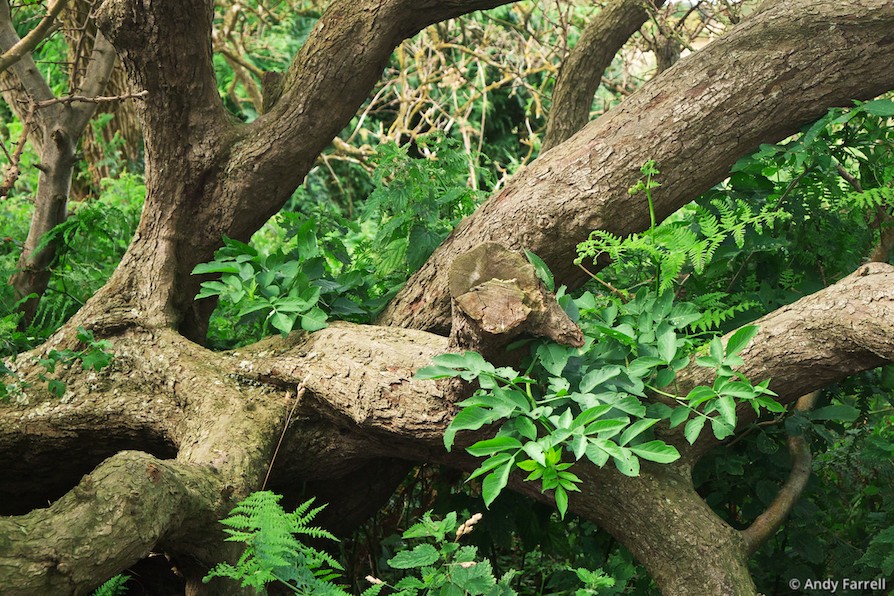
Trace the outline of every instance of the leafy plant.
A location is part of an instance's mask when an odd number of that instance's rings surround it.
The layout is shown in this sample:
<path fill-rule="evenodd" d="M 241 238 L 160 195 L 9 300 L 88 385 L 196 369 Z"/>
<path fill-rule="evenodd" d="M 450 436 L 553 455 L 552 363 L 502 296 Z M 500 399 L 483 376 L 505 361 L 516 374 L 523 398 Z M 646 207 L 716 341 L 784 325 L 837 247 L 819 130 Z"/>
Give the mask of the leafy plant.
<path fill-rule="evenodd" d="M 463 523 L 459 523 L 455 512 L 450 512 L 441 520 L 434 519 L 430 512 L 426 512 L 420 521 L 409 528 L 402 535 L 405 540 L 425 540 L 408 550 L 403 550 L 387 561 L 393 569 L 416 570 L 416 575 L 407 575 L 392 586 L 394 596 L 415 596 L 419 594 L 429 594 L 483 596 L 509 596 L 516 593 L 509 585 L 515 572 L 509 571 L 498 580 L 494 577 L 493 569 L 488 559 L 478 560 L 478 547 L 460 545 L 460 539 L 472 531 L 475 525 L 483 516 L 478 512 Z M 385 584 L 370 575 L 367 580 L 380 587 Z"/>
<path fill-rule="evenodd" d="M 409 155 L 410 147 L 388 143 L 380 147 L 374 160 L 376 167 L 374 174 L 375 188 L 364 206 L 370 220 L 378 226 L 371 244 L 375 256 L 373 262 L 379 275 L 387 275 L 398 272 L 407 275 L 421 266 L 461 218 L 471 213 L 484 193 L 470 189 L 467 184 L 470 173 L 466 158 L 457 141 L 435 134 L 426 137 L 417 137 L 415 148 L 422 153 L 422 157 L 414 158 Z"/>
<path fill-rule="evenodd" d="M 108 340 L 97 340 L 92 331 L 78 326 L 77 333 L 77 338 L 85 347 L 79 350 L 64 349 L 60 350 L 51 349 L 37 362 L 45 371 L 37 375 L 41 381 L 45 382 L 50 393 L 59 398 L 63 397 L 67 389 L 66 384 L 57 378 L 48 376 L 55 373 L 58 366 L 67 368 L 79 362 L 83 370 L 99 371 L 108 366 L 114 356 L 111 351 L 112 345 Z M 0 384 L 0 400 L 6 400 L 11 395 L 21 395 L 28 386 L 26 381 L 17 381 L 10 384 Z M 0 375 L 12 375 L 14 373 L 4 365 L 0 365 Z"/>
<path fill-rule="evenodd" d="M 711 342 L 709 355 L 698 358 L 695 364 L 717 370 L 717 377 L 712 388 L 698 388 L 682 397 L 658 389 L 673 384 L 676 372 L 688 365 L 696 342 L 685 333 L 685 328 L 701 316 L 691 304 L 674 304 L 672 293 L 658 297 L 643 288 L 632 301 L 599 307 L 596 296 L 588 292 L 575 300 L 563 300 L 578 317 L 586 342 L 583 348 L 573 348 L 551 343 L 537 343 L 525 373 L 510 367 L 495 367 L 475 352 L 440 355 L 415 374 L 418 379 L 460 378 L 479 383 L 474 395 L 458 404 L 461 409 L 445 431 L 444 445 L 451 450 L 456 433 L 503 421 L 495 437 L 477 442 L 466 449 L 470 454 L 486 458 L 469 479 L 484 475 L 482 493 L 487 506 L 499 495 L 516 467 L 529 473 L 527 480 L 541 480 L 542 491 L 553 490 L 558 510 L 563 517 L 568 506 L 568 491 L 579 491 L 580 478 L 570 471 L 573 462 L 585 458 L 602 468 L 610 459 L 623 474 L 638 476 L 641 459 L 666 464 L 680 458 L 676 448 L 650 435 L 650 428 L 664 418 L 675 426 L 695 415 L 687 425 L 686 438 L 693 443 L 708 419 L 718 440 L 729 436 L 735 427 L 735 402 L 747 401 L 755 407 L 779 408 L 765 382 L 755 387 L 731 368 L 742 363 L 738 355 L 757 330 L 747 327 L 733 336 L 725 351 L 718 338 Z M 647 392 L 660 393 L 677 404 L 676 409 L 664 404 L 646 407 Z"/>
<path fill-rule="evenodd" d="M 215 253 L 215 260 L 195 266 L 192 274 L 222 273 L 221 280 L 203 281 L 196 300 L 215 296 L 230 303 L 237 311 L 237 316 L 241 318 L 253 315 L 263 317 L 263 328 L 273 327 L 283 335 L 287 335 L 297 323 L 306 331 L 315 331 L 325 327 L 327 316 L 319 307 L 320 287 L 312 284 L 307 274 L 302 271 L 302 263 L 281 251 L 265 256 L 249 245 L 229 238 L 224 238 L 225 246 Z"/>
<path fill-rule="evenodd" d="M 744 244 L 746 229 L 750 227 L 760 234 L 765 226 L 771 226 L 784 215 L 765 206 L 756 214 L 745 201 L 726 201 L 717 198 L 710 203 L 719 214 L 698 205 L 692 206 L 693 217 L 657 225 L 651 191 L 661 186 L 654 178 L 660 173 L 654 161 L 649 161 L 641 167 L 643 178 L 627 192 L 632 195 L 644 193 L 649 206 L 651 225 L 648 231 L 622 238 L 604 230 L 594 230 L 587 240 L 578 245 L 575 263 L 581 265 L 586 260 L 595 260 L 603 256 L 608 257 L 619 268 L 623 268 L 632 276 L 631 286 L 651 281 L 640 277 L 651 272 L 656 293 L 661 294 L 674 288 L 686 266 L 697 274 L 702 273 L 721 245 L 731 237 L 740 249 Z"/>
<path fill-rule="evenodd" d="M 331 582 L 340 576 L 341 565 L 328 554 L 303 543 L 298 537 L 337 540 L 331 533 L 309 524 L 324 506 L 312 508 L 313 499 L 305 502 L 289 514 L 278 504 L 282 497 L 269 491 L 258 491 L 251 494 L 235 506 L 228 516 L 221 521 L 229 535 L 227 541 L 242 542 L 247 545 L 236 566 L 221 562 L 202 579 L 206 583 L 217 577 L 227 578 L 239 581 L 242 587 L 264 588 L 268 583 L 277 582 L 297 594 L 342 596 L 348 593 Z M 363 594 L 373 596 L 380 591 L 381 586 L 373 586 Z"/>

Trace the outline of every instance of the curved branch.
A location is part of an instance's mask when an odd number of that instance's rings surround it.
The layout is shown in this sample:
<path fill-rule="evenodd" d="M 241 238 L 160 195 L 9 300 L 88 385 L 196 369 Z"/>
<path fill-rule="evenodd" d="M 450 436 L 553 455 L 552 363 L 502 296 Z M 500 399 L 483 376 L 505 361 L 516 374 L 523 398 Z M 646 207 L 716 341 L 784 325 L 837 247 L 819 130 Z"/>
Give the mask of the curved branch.
<path fill-rule="evenodd" d="M 446 332 L 450 323 L 450 305 L 445 274 L 456 256 L 485 241 L 498 241 L 512 249 L 529 248 L 548 263 L 559 282 L 575 287 L 586 277 L 573 265 L 577 244 L 598 228 L 623 236 L 649 227 L 647 202 L 626 192 L 640 177 L 639 167 L 652 158 L 660 164 L 662 186 L 653 196 L 657 216 L 665 217 L 724 178 L 736 159 L 763 142 L 775 142 L 822 115 L 830 105 L 847 105 L 852 99 L 873 97 L 894 87 L 894 63 L 874 59 L 894 46 L 894 5 L 886 0 L 868 0 L 843 4 L 830 0 L 792 0 L 777 2 L 652 80 L 624 102 L 531 164 L 455 230 L 385 310 L 378 322 Z M 852 77 L 840 77 L 839 72 L 860 73 Z"/>
<path fill-rule="evenodd" d="M 543 152 L 568 139 L 588 122 L 593 98 L 601 82 L 603 73 L 610 65 L 614 57 L 627 41 L 648 19 L 649 15 L 644 6 L 644 0 L 617 0 L 607 6 L 586 25 L 576 45 L 569 53 L 561 67 L 552 96 L 552 106 L 548 114 L 547 127 L 541 150 Z M 655 1 L 656 9 L 664 4 L 664 0 Z"/>
<path fill-rule="evenodd" d="M 0 533 L 3 543 L 0 553 L 0 583 L 8 593 L 27 594 L 42 594 L 86 593 L 102 581 L 144 557 L 157 545 L 168 543 L 177 549 L 219 536 L 209 536 L 208 530 L 225 510 L 221 481 L 207 468 L 157 459 L 145 453 L 123 451 L 111 457 L 82 479 L 76 487 L 48 508 L 35 510 L 26 515 L 0 518 Z"/>
<path fill-rule="evenodd" d="M 753 554 L 777 531 L 791 511 L 806 486 L 812 471 L 812 456 L 806 440 L 803 435 L 792 435 L 787 438 L 791 463 L 790 475 L 769 507 L 755 519 L 751 525 L 741 532 L 746 544 L 746 548 L 749 556 Z M 798 399 L 795 409 L 799 411 L 808 411 L 813 408 L 818 396 L 818 392 L 813 392 Z"/>

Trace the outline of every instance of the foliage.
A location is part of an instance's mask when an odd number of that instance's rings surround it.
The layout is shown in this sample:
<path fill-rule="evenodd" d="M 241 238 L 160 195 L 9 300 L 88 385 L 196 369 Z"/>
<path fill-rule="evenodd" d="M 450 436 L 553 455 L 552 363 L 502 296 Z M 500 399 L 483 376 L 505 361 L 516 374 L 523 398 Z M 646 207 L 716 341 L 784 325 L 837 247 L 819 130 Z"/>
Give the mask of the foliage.
<path fill-rule="evenodd" d="M 400 271 L 405 277 L 420 267 L 461 218 L 472 212 L 483 194 L 470 189 L 467 184 L 470 173 L 463 153 L 457 142 L 439 135 L 417 139 L 416 149 L 430 158 L 411 159 L 408 146 L 399 147 L 391 142 L 380 147 L 374 160 L 376 167 L 374 174 L 375 187 L 365 205 L 367 218 L 378 227 L 370 245 L 375 256 L 373 262 L 378 273 L 384 277 Z"/>
<path fill-rule="evenodd" d="M 686 438 L 693 443 L 708 420 L 717 439 L 727 438 L 736 426 L 735 401 L 749 401 L 757 411 L 761 406 L 780 410 L 765 382 L 754 386 L 731 368 L 742 363 L 738 354 L 755 334 L 755 328 L 745 328 L 731 338 L 725 349 L 717 338 L 710 343 L 710 354 L 697 359 L 695 364 L 717 371 L 713 387 L 696 388 L 683 397 L 657 390 L 673 384 L 675 373 L 688 365 L 696 343 L 684 333 L 686 327 L 701 316 L 692 304 L 675 304 L 669 292 L 659 298 L 644 288 L 630 302 L 601 305 L 589 291 L 576 300 L 564 300 L 578 319 L 585 338 L 584 348 L 573 348 L 551 343 L 537 344 L 524 374 L 510 367 L 495 367 L 474 352 L 436 356 L 433 366 L 421 368 L 415 378 L 436 379 L 458 376 L 466 381 L 477 381 L 479 387 L 471 397 L 457 404 L 462 408 L 444 433 L 445 446 L 450 450 L 458 430 L 475 430 L 505 419 L 494 438 L 479 441 L 466 449 L 471 455 L 487 458 L 469 479 L 486 474 L 481 489 L 488 506 L 504 488 L 514 467 L 529 472 L 528 480 L 540 480 L 543 491 L 554 490 L 558 511 L 564 516 L 568 503 L 568 491 L 579 491 L 580 478 L 568 470 L 573 464 L 564 457 L 569 453 L 576 462 L 585 457 L 599 468 L 611 460 L 623 474 L 638 476 L 641 459 L 666 464 L 680 458 L 676 449 L 651 435 L 649 429 L 665 417 L 673 427 L 694 416 L 686 426 Z M 676 409 L 664 404 L 646 408 L 647 391 L 658 392 L 675 401 Z"/>
<path fill-rule="evenodd" d="M 451 594 L 475 596 L 507 596 L 516 594 L 509 584 L 516 572 L 507 572 L 499 580 L 495 579 L 491 564 L 487 559 L 478 560 L 478 549 L 474 546 L 462 546 L 459 542 L 461 538 L 471 532 L 482 516 L 479 512 L 460 524 L 456 512 L 450 512 L 441 520 L 434 519 L 430 512 L 426 512 L 420 521 L 405 531 L 402 536 L 405 540 L 423 540 L 409 550 L 401 550 L 387 562 L 393 569 L 406 570 L 415 570 L 416 575 L 407 575 L 392 586 L 394 596 L 415 596 L 419 594 Z M 382 581 L 370 576 L 368 580 L 376 586 L 383 586 Z"/>
<path fill-rule="evenodd" d="M 221 562 L 204 577 L 205 584 L 215 577 L 228 578 L 239 581 L 242 587 L 262 588 L 272 582 L 279 582 L 297 594 L 316 595 L 343 595 L 347 593 L 331 582 L 340 576 L 341 565 L 328 554 L 303 543 L 298 537 L 336 540 L 332 534 L 320 528 L 308 525 L 324 506 L 312 508 L 313 499 L 305 502 L 289 514 L 278 504 L 282 497 L 268 491 L 258 491 L 251 494 L 235 506 L 228 516 L 221 521 L 229 535 L 227 541 L 242 542 L 247 545 L 236 566 Z M 379 590 L 375 587 L 365 592 L 366 596 L 377 594 Z"/>
<path fill-rule="evenodd" d="M 85 346 L 79 350 L 64 349 L 60 350 L 52 349 L 36 362 L 45 371 L 38 374 L 38 379 L 46 384 L 49 392 L 57 398 L 61 398 L 65 395 L 67 388 L 66 384 L 57 378 L 47 376 L 56 373 L 57 367 L 68 368 L 79 362 L 82 369 L 87 370 L 99 371 L 108 366 L 114 356 L 111 351 L 112 345 L 108 340 L 97 340 L 94 336 L 93 332 L 82 327 L 77 328 L 77 339 Z M 24 393 L 30 387 L 29 383 L 23 380 L 17 380 L 9 384 L 0 384 L 0 401 L 8 400 L 11 395 L 15 395 L 18 401 L 25 399 Z M 12 375 L 15 373 L 4 365 L 0 363 L 0 375 Z"/>
<path fill-rule="evenodd" d="M 587 259 L 609 258 L 616 268 L 624 268 L 638 285 L 649 281 L 636 278 L 650 273 L 657 292 L 662 293 L 675 288 L 684 269 L 700 275 L 711 261 L 720 246 L 731 237 L 739 249 L 744 246 L 746 229 L 750 227 L 759 235 L 765 226 L 771 226 L 784 215 L 765 206 L 756 215 L 746 202 L 715 199 L 710 204 L 719 213 L 719 217 L 704 207 L 695 204 L 690 218 L 666 222 L 658 226 L 655 219 L 652 191 L 661 185 L 653 179 L 660 173 L 655 162 L 651 161 L 642 166 L 641 171 L 644 177 L 628 191 L 632 195 L 644 193 L 649 206 L 651 226 L 648 231 L 622 238 L 603 230 L 594 230 L 586 241 L 579 244 L 575 263 L 580 265 Z"/>
<path fill-rule="evenodd" d="M 214 261 L 197 265 L 192 274 L 221 273 L 221 280 L 203 281 L 196 300 L 215 296 L 228 301 L 237 311 L 237 317 L 242 318 L 252 315 L 263 317 L 262 332 L 272 327 L 284 335 L 288 334 L 299 321 L 301 328 L 307 331 L 315 331 L 325 327 L 327 315 L 319 308 L 320 287 L 311 284 L 310 278 L 301 271 L 301 261 L 290 259 L 288 255 L 281 251 L 265 256 L 250 246 L 232 239 L 224 238 L 225 246 L 216 252 Z"/>
<path fill-rule="evenodd" d="M 343 217 L 335 207 L 312 206 L 306 188 L 296 193 L 302 213 L 283 213 L 255 235 L 251 246 L 228 238 L 211 263 L 197 265 L 193 274 L 221 273 L 221 279 L 205 281 L 197 298 L 218 297 L 221 301 L 210 332 L 212 344 L 223 348 L 256 340 L 274 329 L 285 335 L 298 325 L 307 331 L 320 330 L 329 316 L 368 323 L 465 214 L 469 214 L 483 194 L 467 187 L 468 175 L 462 151 L 453 141 L 439 136 L 419 140 L 415 147 L 385 145 L 376 158 L 375 185 L 361 212 L 353 220 Z M 422 158 L 410 155 L 413 149 L 424 152 Z"/>
<path fill-rule="evenodd" d="M 122 596 L 127 593 L 126 583 L 131 579 L 131 576 L 120 574 L 109 579 L 93 592 L 93 596 Z"/>

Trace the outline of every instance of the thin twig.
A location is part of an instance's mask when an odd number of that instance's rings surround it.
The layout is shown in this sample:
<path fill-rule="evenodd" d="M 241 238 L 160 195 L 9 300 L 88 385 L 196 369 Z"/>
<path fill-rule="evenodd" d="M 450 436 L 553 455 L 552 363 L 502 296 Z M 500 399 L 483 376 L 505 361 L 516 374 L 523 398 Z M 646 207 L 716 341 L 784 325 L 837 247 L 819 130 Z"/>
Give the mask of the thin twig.
<path fill-rule="evenodd" d="M 284 425 L 283 430 L 271 458 L 261 489 L 265 489 L 271 473 L 273 465 L 277 456 L 294 414 L 298 404 L 306 391 L 306 383 L 309 377 L 309 375 L 298 385 L 292 406 L 286 419 Z"/>
<path fill-rule="evenodd" d="M 71 103 L 76 102 L 101 104 L 102 103 L 109 103 L 129 99 L 144 99 L 149 95 L 148 91 L 144 90 L 139 92 L 119 95 L 115 96 L 92 96 L 71 95 L 42 101 L 35 104 L 35 108 L 39 109 L 62 103 Z"/>

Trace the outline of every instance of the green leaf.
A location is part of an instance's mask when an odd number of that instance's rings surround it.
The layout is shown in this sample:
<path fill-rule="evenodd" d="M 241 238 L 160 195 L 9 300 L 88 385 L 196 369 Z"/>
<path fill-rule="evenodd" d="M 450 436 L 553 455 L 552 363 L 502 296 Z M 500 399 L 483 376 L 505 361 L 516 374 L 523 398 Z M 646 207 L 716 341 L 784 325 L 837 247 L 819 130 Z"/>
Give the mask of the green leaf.
<path fill-rule="evenodd" d="M 865 112 L 872 115 L 882 117 L 890 117 L 894 116 L 894 100 L 890 99 L 877 99 L 861 104 L 859 108 Z"/>
<path fill-rule="evenodd" d="M 725 354 L 728 356 L 735 354 L 737 354 L 743 350 L 758 332 L 758 327 L 754 325 L 748 325 L 739 329 L 732 335 L 727 343 L 725 350 Z"/>
<path fill-rule="evenodd" d="M 280 331 L 282 335 L 287 335 L 292 329 L 295 321 L 290 317 L 282 313 L 276 312 L 269 317 L 270 324 L 276 329 Z"/>
<path fill-rule="evenodd" d="M 556 505 L 561 518 L 564 519 L 565 513 L 567 512 L 568 502 L 568 496 L 566 490 L 561 486 L 557 486 L 554 493 Z"/>
<path fill-rule="evenodd" d="M 826 420 L 848 422 L 854 422 L 860 415 L 860 411 L 854 407 L 842 404 L 832 405 L 819 408 L 806 414 L 811 420 Z"/>
<path fill-rule="evenodd" d="M 467 448 L 467 452 L 474 456 L 479 457 L 490 455 L 502 451 L 522 449 L 522 443 L 513 437 L 503 436 L 499 436 L 489 439 L 480 441 Z"/>
<path fill-rule="evenodd" d="M 534 253 L 528 250 L 524 250 L 525 254 L 528 260 L 533 266 L 537 276 L 544 284 L 550 292 L 555 292 L 555 284 L 553 275 L 544 261 Z"/>
<path fill-rule="evenodd" d="M 629 426 L 622 434 L 619 440 L 619 444 L 623 446 L 627 444 L 643 432 L 651 427 L 659 421 L 658 419 L 641 419 Z"/>
<path fill-rule="evenodd" d="M 411 550 L 398 552 L 395 556 L 386 562 L 394 569 L 409 569 L 422 567 L 432 565 L 438 561 L 439 555 L 435 547 L 429 544 L 419 544 Z"/>
<path fill-rule="evenodd" d="M 687 420 L 690 414 L 691 410 L 686 407 L 681 406 L 674 408 L 669 418 L 669 427 L 673 428 L 677 426 Z"/>
<path fill-rule="evenodd" d="M 512 467 L 512 465 L 508 463 L 487 476 L 482 483 L 482 496 L 485 502 L 485 506 L 489 508 L 490 504 L 494 501 L 507 484 Z"/>
<path fill-rule="evenodd" d="M 50 379 L 47 381 L 48 389 L 55 397 L 60 398 L 65 394 L 66 390 L 66 384 L 63 382 L 56 379 Z"/>
<path fill-rule="evenodd" d="M 606 381 L 619 375 L 622 370 L 620 366 L 614 365 L 600 367 L 590 371 L 585 375 L 580 382 L 579 388 L 580 392 L 585 393 L 589 392 Z"/>
<path fill-rule="evenodd" d="M 728 395 L 723 395 L 717 400 L 716 405 L 717 409 L 725 423 L 734 428 L 736 424 L 736 405 L 732 397 Z"/>
<path fill-rule="evenodd" d="M 301 326 L 305 331 L 312 332 L 325 328 L 327 325 L 327 314 L 318 307 L 314 307 L 307 313 L 301 316 Z"/>
<path fill-rule="evenodd" d="M 659 355 L 666 363 L 672 362 L 677 353 L 676 336 L 674 329 L 669 326 L 661 325 L 657 340 L 657 347 Z"/>
<path fill-rule="evenodd" d="M 467 480 L 471 480 L 477 477 L 487 473 L 505 464 L 514 458 L 514 456 L 505 452 L 500 452 L 488 458 L 471 474 Z"/>
<path fill-rule="evenodd" d="M 711 418 L 712 431 L 718 440 L 722 440 L 734 434 L 734 427 L 723 420 L 718 418 Z"/>
<path fill-rule="evenodd" d="M 687 423 L 684 430 L 684 434 L 687 440 L 690 444 L 694 444 L 702 430 L 706 421 L 705 416 L 696 416 Z"/>
<path fill-rule="evenodd" d="M 444 438 L 444 442 L 447 452 L 451 450 L 456 432 L 460 430 L 476 430 L 493 421 L 492 416 L 490 411 L 477 407 L 470 407 L 462 409 L 453 420 L 445 431 Z"/>
<path fill-rule="evenodd" d="M 631 451 L 642 459 L 664 464 L 678 460 L 680 455 L 676 448 L 659 440 L 654 440 L 642 444 L 630 447 Z"/>

